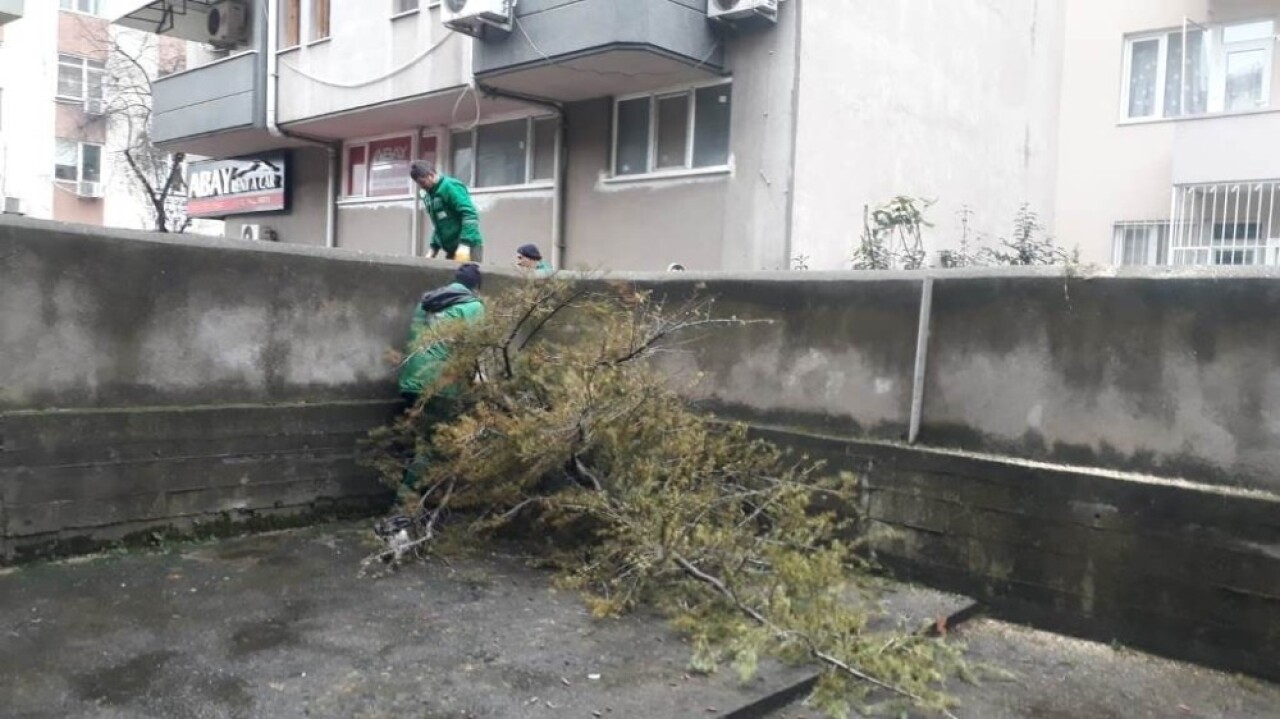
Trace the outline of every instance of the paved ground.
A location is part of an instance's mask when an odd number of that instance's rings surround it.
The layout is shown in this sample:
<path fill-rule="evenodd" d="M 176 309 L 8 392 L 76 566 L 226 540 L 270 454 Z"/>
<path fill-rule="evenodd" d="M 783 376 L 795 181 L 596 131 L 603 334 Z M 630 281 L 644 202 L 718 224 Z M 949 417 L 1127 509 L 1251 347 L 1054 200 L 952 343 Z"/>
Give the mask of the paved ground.
<path fill-rule="evenodd" d="M 805 672 L 767 665 L 759 679 L 744 687 L 731 676 L 687 677 L 688 650 L 658 619 L 644 616 L 605 622 L 592 621 L 575 596 L 551 589 L 546 576 L 509 556 L 483 556 L 447 567 L 434 563 L 376 581 L 356 579 L 356 566 L 367 551 L 362 526 L 334 525 L 142 554 L 122 554 L 0 571 L 0 716 L 13 719 L 44 717 L 387 717 L 422 719 L 476 717 L 714 717 L 723 715 L 803 679 Z M 1095 719 L 1141 717 L 1275 717 L 1280 715 L 1280 688 L 979 619 L 962 632 L 976 660 L 1003 667 L 1015 677 L 955 688 L 965 703 L 956 713 L 965 719 Z M 956 610 L 964 599 L 906 587 L 888 600 L 896 616 L 909 623 Z M 799 706 L 773 716 L 810 716 Z"/>

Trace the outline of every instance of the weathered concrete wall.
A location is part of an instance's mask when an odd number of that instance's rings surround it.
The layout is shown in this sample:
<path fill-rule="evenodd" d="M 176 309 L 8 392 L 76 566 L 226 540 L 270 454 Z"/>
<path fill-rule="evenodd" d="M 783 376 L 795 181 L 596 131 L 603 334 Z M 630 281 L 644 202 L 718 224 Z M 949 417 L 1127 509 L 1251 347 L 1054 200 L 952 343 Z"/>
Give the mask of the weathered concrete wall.
<path fill-rule="evenodd" d="M 1000 617 L 1102 641 L 1116 641 L 1161 654 L 1276 680 L 1280 678 L 1280 541 L 1275 519 L 1280 509 L 1280 497 L 1181 482 L 1017 461 L 1005 458 L 845 440 L 767 430 L 763 436 L 828 462 L 831 468 L 856 472 L 865 480 L 864 516 L 873 528 L 889 530 L 876 549 L 879 560 L 899 576 L 974 597 Z"/>
<path fill-rule="evenodd" d="M 385 492 L 368 470 L 355 463 L 356 440 L 396 412 L 395 391 L 384 351 L 401 344 L 415 297 L 449 278 L 449 265 L 362 259 L 355 254 L 262 243 L 154 236 L 5 218 L 0 221 L 0 465 L 0 560 L 115 538 L 157 527 L 366 507 L 385 500 Z"/>
<path fill-rule="evenodd" d="M 1280 461 L 1280 324 L 1280 271 L 1257 269 L 1194 274 L 1153 271 L 1073 278 L 1057 270 L 1000 271 L 942 274 L 935 284 L 920 439 L 923 444 L 1189 478 L 1216 484 L 1280 491 L 1280 478 L 1274 469 Z M 678 371 L 704 373 L 701 398 L 729 413 L 765 423 L 852 437 L 897 440 L 905 437 L 909 419 L 922 275 L 885 273 L 763 274 L 748 280 L 692 276 L 662 280 L 660 286 L 682 294 L 700 286 L 719 298 L 722 313 L 774 321 L 720 334 L 696 351 L 669 360 Z"/>

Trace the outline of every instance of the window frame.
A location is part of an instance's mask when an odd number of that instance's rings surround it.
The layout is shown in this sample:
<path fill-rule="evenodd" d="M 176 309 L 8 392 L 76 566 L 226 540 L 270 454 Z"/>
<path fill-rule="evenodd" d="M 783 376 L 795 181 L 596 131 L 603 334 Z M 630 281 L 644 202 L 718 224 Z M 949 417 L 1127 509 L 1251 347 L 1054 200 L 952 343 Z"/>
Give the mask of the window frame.
<path fill-rule="evenodd" d="M 440 150 L 441 160 L 447 160 L 447 172 L 466 184 L 472 194 L 553 188 L 560 179 L 561 135 L 558 127 L 554 134 L 555 140 L 553 147 L 553 174 L 551 178 L 534 179 L 536 154 L 536 123 L 540 121 L 562 122 L 557 114 L 537 114 L 500 117 L 472 126 L 464 125 L 450 127 L 444 134 L 447 147 Z M 523 120 L 525 124 L 526 151 L 525 164 L 525 179 L 524 183 L 484 187 L 479 187 L 476 183 L 479 161 L 479 129 L 484 126 L 505 123 Z M 470 178 L 456 177 L 454 165 L 454 135 L 469 133 L 471 140 L 472 158 Z"/>
<path fill-rule="evenodd" d="M 373 164 L 370 149 L 372 144 L 389 140 L 399 140 L 408 139 L 410 143 L 410 163 L 418 158 L 420 150 L 419 132 L 411 130 L 353 139 L 343 143 L 342 156 L 342 189 L 340 203 L 387 202 L 396 202 L 416 199 L 416 194 L 410 184 L 410 178 L 406 172 L 405 179 L 405 193 L 396 195 L 384 195 L 370 194 L 370 172 Z M 359 195 L 351 194 L 351 150 L 360 147 L 364 150 L 365 167 L 364 174 L 364 193 Z"/>
<path fill-rule="evenodd" d="M 1172 223 L 1168 220 L 1152 220 L 1150 221 L 1121 221 L 1113 223 L 1112 256 L 1112 264 L 1116 266 L 1134 267 L 1149 266 L 1165 266 L 1171 263 L 1172 251 Z M 1145 259 L 1138 263 L 1125 263 L 1125 247 L 1126 233 L 1137 230 L 1145 232 Z"/>
<path fill-rule="evenodd" d="M 1129 33 L 1123 37 L 1119 112 L 1120 124 L 1136 124 L 1185 120 L 1225 115 L 1272 111 L 1272 87 L 1276 55 L 1274 33 L 1280 23 L 1273 18 L 1267 17 L 1205 26 L 1197 25 Z M 1184 29 L 1188 32 L 1199 30 L 1203 31 L 1208 59 L 1208 92 L 1205 111 L 1193 113 L 1183 112 L 1176 115 L 1166 114 L 1167 81 L 1169 69 L 1169 44 L 1176 36 L 1179 43 Z M 1267 55 L 1264 70 L 1261 101 L 1257 108 L 1234 110 L 1226 110 L 1227 58 L 1231 53 L 1262 49 Z M 1155 95 L 1153 99 L 1153 115 L 1130 116 L 1129 111 L 1132 94 L 1133 50 L 1136 43 L 1157 40 L 1157 66 Z M 1228 43 L 1223 40 L 1227 29 L 1267 22 L 1272 23 L 1273 36 L 1268 40 L 1245 40 Z"/>
<path fill-rule="evenodd" d="M 696 126 L 698 112 L 697 101 L 698 91 L 707 88 L 733 84 L 733 78 L 719 78 L 712 80 L 653 91 L 614 96 L 612 105 L 609 180 L 625 181 L 704 174 L 719 174 L 731 171 L 733 166 L 732 137 L 730 133 L 730 149 L 724 164 L 694 167 Z M 648 165 L 644 172 L 625 174 L 618 174 L 619 134 L 619 103 L 648 98 L 649 111 L 647 159 Z M 684 167 L 657 169 L 658 135 L 658 109 L 659 101 L 683 95 L 688 98 L 688 110 Z M 732 121 L 732 107 L 730 113 L 730 126 Z"/>
<path fill-rule="evenodd" d="M 97 73 L 100 77 L 99 85 L 100 89 L 98 100 L 105 101 L 106 97 L 106 74 L 107 70 L 105 61 L 74 54 L 61 52 L 57 54 L 55 77 L 55 100 L 63 102 L 84 104 L 92 99 L 89 94 L 90 84 L 90 74 Z M 79 61 L 78 66 L 80 73 L 80 96 L 63 95 L 61 91 L 59 74 L 63 66 L 72 67 L 73 63 L 67 62 L 62 58 L 73 58 Z M 104 67 L 98 68 L 90 67 L 89 62 L 102 63 Z"/>
<path fill-rule="evenodd" d="M 309 46 L 326 42 L 332 40 L 332 22 L 333 0 L 308 0 L 307 9 L 307 39 L 305 44 Z M 323 29 L 323 34 L 317 35 L 317 31 Z"/>
<path fill-rule="evenodd" d="M 95 182 L 101 185 L 104 184 L 105 157 L 106 151 L 105 145 L 101 143 L 88 142 L 72 138 L 65 138 L 59 137 L 55 139 L 54 167 L 53 182 L 76 185 L 83 182 Z M 62 165 L 57 162 L 58 156 L 56 144 L 59 142 L 75 143 L 77 156 L 76 161 L 77 178 L 73 180 L 57 177 L 57 168 Z M 98 180 L 85 180 L 85 146 L 97 147 L 99 152 L 98 161 Z"/>
<path fill-rule="evenodd" d="M 274 30 L 277 34 L 277 52 L 282 53 L 294 50 L 303 46 L 303 0 L 280 0 L 277 22 L 277 26 Z"/>
<path fill-rule="evenodd" d="M 59 11 L 63 12 L 67 12 L 94 17 L 103 17 L 102 10 L 103 0 L 59 0 Z M 68 2 L 74 6 L 78 6 L 81 2 L 85 2 L 91 5 L 93 9 L 88 11 L 78 9 L 78 7 L 66 8 L 62 7 L 63 2 Z"/>

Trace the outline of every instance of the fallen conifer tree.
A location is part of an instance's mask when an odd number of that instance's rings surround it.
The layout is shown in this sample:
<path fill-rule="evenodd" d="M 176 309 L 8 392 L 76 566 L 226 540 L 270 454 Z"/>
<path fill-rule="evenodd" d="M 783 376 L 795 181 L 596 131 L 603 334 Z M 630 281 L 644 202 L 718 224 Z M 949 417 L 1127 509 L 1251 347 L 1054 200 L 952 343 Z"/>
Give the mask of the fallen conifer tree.
<path fill-rule="evenodd" d="M 693 646 L 692 668 L 708 672 L 727 662 L 748 679 L 764 655 L 822 666 L 825 671 L 809 703 L 833 717 L 876 703 L 895 712 L 909 706 L 951 716 L 941 684 L 964 666 L 957 648 L 940 639 L 880 626 L 874 570 L 860 551 L 856 515 L 858 480 L 847 474 L 829 475 L 820 465 L 750 437 L 744 426 L 718 422 L 690 408 L 650 360 L 688 341 L 742 322 L 714 316 L 711 300 L 683 301 L 676 307 L 632 287 L 552 278 L 528 282 L 490 299 L 483 323 L 434 328 L 424 343 L 447 342 L 452 356 L 447 369 L 418 405 L 443 392 L 452 396 L 459 414 L 435 430 L 419 410 L 370 436 L 370 458 L 388 484 L 399 489 L 407 516 L 399 544 L 375 556 L 385 562 L 431 550 L 445 524 L 465 532 L 513 531 L 531 540 L 558 571 L 560 584 L 580 591 L 596 616 L 614 616 L 646 604 L 665 612 Z M 413 486 L 405 486 L 405 465 L 414 454 L 425 465 Z M 466 522 L 444 522 L 450 513 Z"/>

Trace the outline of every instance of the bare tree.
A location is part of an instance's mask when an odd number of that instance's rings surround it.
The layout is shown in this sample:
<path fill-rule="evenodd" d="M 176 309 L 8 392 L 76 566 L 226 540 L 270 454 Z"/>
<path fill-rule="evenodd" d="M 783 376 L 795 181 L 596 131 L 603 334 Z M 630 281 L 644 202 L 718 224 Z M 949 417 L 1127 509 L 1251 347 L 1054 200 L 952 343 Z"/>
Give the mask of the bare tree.
<path fill-rule="evenodd" d="M 114 28 L 99 19 L 78 17 L 81 39 L 106 61 L 106 68 L 102 82 L 102 105 L 100 113 L 86 114 L 83 123 L 107 122 L 107 137 L 111 139 L 113 129 L 120 141 L 111 148 L 127 172 L 132 190 L 145 200 L 152 230 L 160 232 L 182 233 L 191 226 L 193 220 L 185 214 L 186 183 L 184 173 L 185 153 L 171 153 L 157 148 L 152 141 L 153 112 L 152 93 L 155 82 L 163 76 L 185 69 L 185 52 L 167 53 L 159 37 L 153 34 Z"/>

